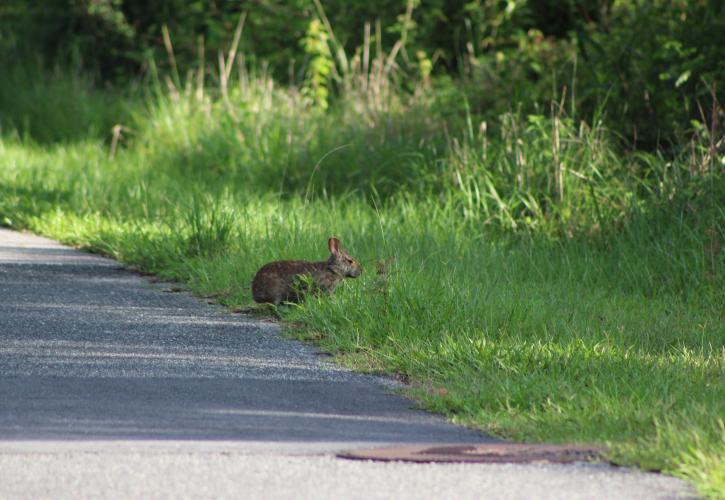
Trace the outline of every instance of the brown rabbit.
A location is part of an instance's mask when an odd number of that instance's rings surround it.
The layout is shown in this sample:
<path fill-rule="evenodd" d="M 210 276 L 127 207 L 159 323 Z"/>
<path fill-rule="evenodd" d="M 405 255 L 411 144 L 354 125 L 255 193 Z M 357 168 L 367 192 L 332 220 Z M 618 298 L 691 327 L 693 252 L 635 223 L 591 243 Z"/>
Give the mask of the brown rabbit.
<path fill-rule="evenodd" d="M 311 278 L 314 287 L 329 293 L 333 291 L 341 280 L 346 277 L 358 277 L 362 271 L 362 267 L 358 262 L 339 247 L 339 240 L 331 236 L 328 240 L 328 246 L 331 256 L 325 261 L 315 262 L 296 260 L 276 261 L 265 264 L 256 274 L 252 283 L 252 294 L 255 301 L 259 303 L 270 303 L 278 305 L 282 302 L 299 302 L 302 298 L 302 291 L 305 287 L 305 277 Z"/>

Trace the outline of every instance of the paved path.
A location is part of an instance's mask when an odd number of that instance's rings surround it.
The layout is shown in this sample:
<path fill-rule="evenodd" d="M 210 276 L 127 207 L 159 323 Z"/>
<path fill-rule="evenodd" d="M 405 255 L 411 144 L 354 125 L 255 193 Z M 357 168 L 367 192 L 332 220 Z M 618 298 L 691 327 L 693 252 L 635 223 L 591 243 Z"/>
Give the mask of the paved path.
<path fill-rule="evenodd" d="M 411 408 L 410 401 L 390 393 L 393 385 L 383 379 L 352 373 L 327 362 L 308 346 L 280 337 L 275 325 L 224 312 L 184 293 L 163 293 L 160 286 L 121 268 L 116 262 L 63 247 L 49 240 L 0 229 L 0 498 L 176 498 L 181 497 L 284 498 L 681 498 L 690 492 L 681 482 L 671 478 L 599 465 L 420 465 L 347 461 L 334 458 L 334 451 L 396 443 L 485 442 L 492 438 L 444 422 L 441 418 Z"/>

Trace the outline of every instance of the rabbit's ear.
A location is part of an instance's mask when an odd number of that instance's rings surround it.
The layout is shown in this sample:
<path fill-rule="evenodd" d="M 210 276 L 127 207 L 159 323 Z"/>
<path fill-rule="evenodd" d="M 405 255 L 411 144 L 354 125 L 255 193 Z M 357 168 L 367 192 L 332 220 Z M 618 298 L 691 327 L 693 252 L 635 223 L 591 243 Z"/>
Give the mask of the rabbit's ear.
<path fill-rule="evenodd" d="M 328 240 L 328 246 L 330 253 L 338 253 L 339 251 L 339 241 L 338 239 L 334 237 L 330 237 Z"/>

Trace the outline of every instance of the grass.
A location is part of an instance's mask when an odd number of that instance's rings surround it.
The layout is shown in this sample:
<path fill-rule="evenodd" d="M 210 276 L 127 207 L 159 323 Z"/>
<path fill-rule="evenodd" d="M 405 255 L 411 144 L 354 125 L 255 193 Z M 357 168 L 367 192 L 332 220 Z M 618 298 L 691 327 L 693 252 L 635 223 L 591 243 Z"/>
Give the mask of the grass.
<path fill-rule="evenodd" d="M 670 159 L 656 154 L 624 154 L 597 120 L 578 123 L 555 108 L 550 116 L 503 115 L 497 123 L 482 123 L 472 116 L 462 116 L 460 130 L 429 111 L 433 97 L 424 92 L 413 98 L 348 95 L 324 112 L 309 105 L 296 89 L 277 89 L 265 76 L 243 71 L 239 81 L 217 96 L 189 89 L 128 101 L 114 101 L 125 120 L 126 132 L 111 152 L 110 136 L 69 127 L 64 136 L 62 122 L 74 117 L 48 108 L 53 132 L 5 133 L 0 142 L 0 221 L 3 225 L 35 231 L 187 284 L 199 294 L 221 293 L 219 301 L 234 308 L 251 303 L 249 284 L 257 268 L 271 259 L 325 257 L 325 238 L 334 233 L 366 269 L 361 279 L 345 281 L 332 297 L 312 298 L 301 306 L 282 308 L 281 315 L 296 327 L 290 334 L 316 342 L 342 362 L 359 369 L 396 374 L 410 382 L 409 393 L 423 406 L 495 435 L 516 440 L 607 444 L 611 461 L 679 475 L 693 482 L 702 494 L 716 498 L 725 490 L 725 278 L 723 253 L 719 250 L 725 228 L 725 176 L 705 137 L 695 140 L 684 155 Z M 104 117 L 105 97 L 69 75 L 76 97 Z M 10 123 L 21 124 L 22 109 L 9 113 Z M 390 258 L 384 272 L 375 273 L 377 261 Z"/>

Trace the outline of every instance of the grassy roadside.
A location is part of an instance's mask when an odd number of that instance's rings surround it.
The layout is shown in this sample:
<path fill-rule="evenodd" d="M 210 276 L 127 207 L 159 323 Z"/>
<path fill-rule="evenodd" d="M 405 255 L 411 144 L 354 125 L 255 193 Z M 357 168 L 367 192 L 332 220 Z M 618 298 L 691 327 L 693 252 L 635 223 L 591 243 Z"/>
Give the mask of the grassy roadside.
<path fill-rule="evenodd" d="M 108 142 L 74 130 L 72 137 L 43 144 L 16 137 L 0 138 L 0 223 L 32 230 L 186 283 L 198 293 L 222 292 L 220 301 L 234 307 L 251 302 L 248 284 L 258 266 L 280 257 L 318 259 L 324 256 L 326 237 L 335 233 L 367 269 L 360 279 L 346 283 L 332 298 L 315 298 L 282 314 L 300 328 L 291 333 L 315 341 L 354 367 L 396 373 L 411 381 L 411 395 L 427 407 L 502 437 L 532 441 L 606 443 L 613 461 L 680 475 L 694 482 L 703 494 L 715 497 L 725 490 L 725 307 L 724 254 L 716 249 L 724 230 L 723 175 L 707 174 L 707 156 L 694 145 L 689 155 L 672 161 L 653 155 L 624 156 L 612 145 L 607 131 L 563 116 L 502 117 L 494 132 L 464 122 L 460 133 L 440 130 L 439 117 L 429 115 L 430 102 L 403 103 L 391 98 L 382 105 L 353 97 L 324 113 L 307 108 L 295 90 L 275 90 L 269 82 L 252 78 L 223 99 L 174 94 L 156 97 L 147 107 L 124 111 L 134 118 L 111 156 Z M 375 273 L 377 260 L 395 257 L 383 274 Z"/>

